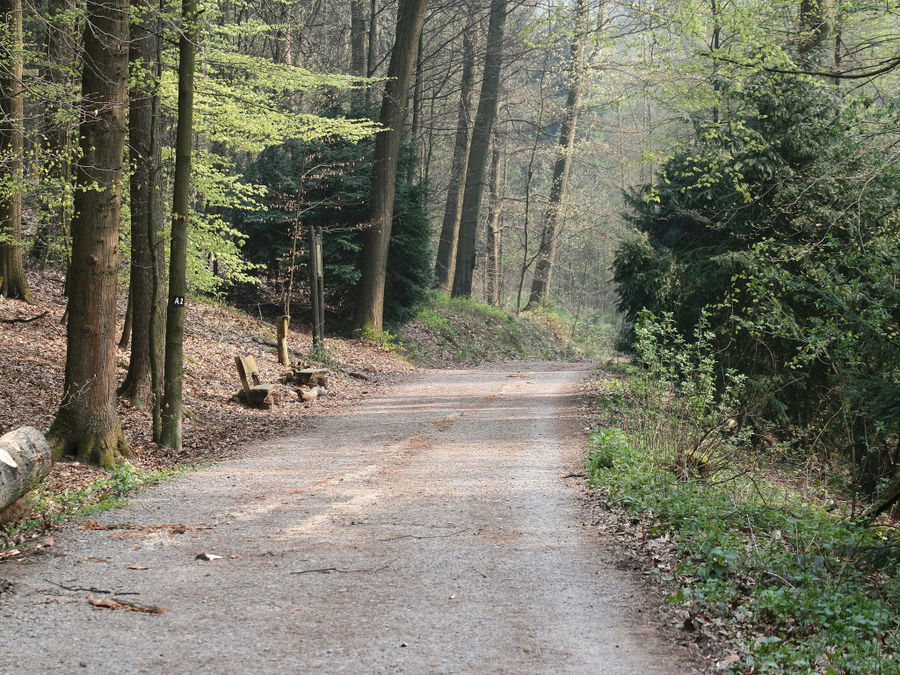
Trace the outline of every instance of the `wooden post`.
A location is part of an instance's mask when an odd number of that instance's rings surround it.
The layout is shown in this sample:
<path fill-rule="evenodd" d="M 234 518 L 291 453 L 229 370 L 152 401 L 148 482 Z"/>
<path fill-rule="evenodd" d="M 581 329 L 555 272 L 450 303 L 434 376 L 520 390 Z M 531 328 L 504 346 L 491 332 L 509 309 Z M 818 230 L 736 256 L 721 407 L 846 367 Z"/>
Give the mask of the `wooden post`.
<path fill-rule="evenodd" d="M 317 291 L 319 298 L 318 304 L 319 310 L 318 321 L 319 331 L 319 342 L 320 346 L 324 347 L 324 329 L 325 313 L 324 290 L 324 273 L 323 250 L 323 236 L 321 226 L 315 226 L 316 245 L 317 267 L 318 278 Z"/>
<path fill-rule="evenodd" d="M 324 307 L 322 245 L 322 234 L 321 227 L 311 227 L 309 232 L 310 242 L 310 287 L 312 310 L 313 342 L 313 350 L 318 351 L 323 347 L 324 339 Z"/>
<path fill-rule="evenodd" d="M 276 318 L 278 362 L 283 365 L 289 365 L 288 340 L 290 317 L 286 315 Z"/>

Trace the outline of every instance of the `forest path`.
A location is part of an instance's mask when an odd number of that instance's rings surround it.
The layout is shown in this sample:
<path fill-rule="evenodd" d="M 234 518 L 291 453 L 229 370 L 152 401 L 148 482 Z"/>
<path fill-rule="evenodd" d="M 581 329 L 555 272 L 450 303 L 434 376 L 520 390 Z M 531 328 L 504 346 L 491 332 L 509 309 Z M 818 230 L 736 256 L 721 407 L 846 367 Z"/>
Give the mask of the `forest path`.
<path fill-rule="evenodd" d="M 73 529 L 58 536 L 56 545 L 22 562 L 0 565 L 13 587 L 0 593 L 0 672 L 163 672 L 503 672 L 662 673 L 685 672 L 687 667 L 640 614 L 640 589 L 626 573 L 617 570 L 599 535 L 581 524 L 577 490 L 561 476 L 580 466 L 583 440 L 575 425 L 574 393 L 587 365 L 519 363 L 468 370 L 426 371 L 339 415 L 324 418 L 313 432 L 251 447 L 241 459 L 223 462 L 142 492 L 128 508 L 104 513 L 95 522 L 120 529 Z M 93 607 L 92 598 L 161 607 L 166 611 L 156 614 Z M 223 557 L 209 561 L 196 559 L 201 552 Z"/>

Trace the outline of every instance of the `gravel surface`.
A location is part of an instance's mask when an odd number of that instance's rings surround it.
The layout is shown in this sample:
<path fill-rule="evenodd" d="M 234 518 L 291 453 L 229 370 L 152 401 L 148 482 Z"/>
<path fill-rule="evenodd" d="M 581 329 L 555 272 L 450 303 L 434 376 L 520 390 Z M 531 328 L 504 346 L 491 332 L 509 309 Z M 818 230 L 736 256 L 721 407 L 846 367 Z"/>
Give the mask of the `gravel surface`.
<path fill-rule="evenodd" d="M 690 671 L 689 663 L 650 620 L 639 585 L 616 565 L 599 534 L 582 525 L 576 482 L 562 477 L 579 469 L 583 440 L 575 429 L 573 395 L 588 366 L 520 363 L 462 371 L 430 371 L 410 377 L 341 415 L 323 418 L 315 429 L 246 449 L 245 454 L 140 493 L 129 508 L 110 512 L 56 536 L 56 544 L 20 561 L 0 564 L 0 671 L 5 672 L 287 672 L 480 672 L 669 673 Z"/>

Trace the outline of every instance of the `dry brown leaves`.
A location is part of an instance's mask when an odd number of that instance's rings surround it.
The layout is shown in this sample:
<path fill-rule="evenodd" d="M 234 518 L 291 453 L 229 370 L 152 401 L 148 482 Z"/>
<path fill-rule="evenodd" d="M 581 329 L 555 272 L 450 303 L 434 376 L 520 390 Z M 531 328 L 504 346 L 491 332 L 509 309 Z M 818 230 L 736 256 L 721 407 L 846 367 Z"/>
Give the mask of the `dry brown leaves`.
<path fill-rule="evenodd" d="M 219 460 L 237 454 L 243 445 L 280 435 L 298 433 L 308 428 L 314 417 L 331 414 L 375 390 L 386 376 L 415 370 L 410 365 L 392 353 L 362 341 L 327 339 L 327 348 L 331 358 L 328 396 L 308 403 L 292 402 L 266 410 L 249 409 L 232 400 L 241 385 L 234 366 L 235 355 L 254 355 L 264 381 L 279 382 L 287 369 L 278 364 L 274 349 L 263 342 L 275 340 L 275 326 L 228 307 L 194 301 L 187 306 L 184 351 L 184 393 L 187 416 L 184 422 L 184 446 L 181 452 L 156 446 L 151 439 L 149 414 L 120 399 L 117 406 L 122 428 L 134 452 L 133 464 L 147 470 Z M 0 323 L 0 434 L 26 424 L 47 432 L 61 398 L 66 354 L 66 327 L 60 323 L 65 307 L 62 276 L 54 271 L 28 270 L 28 280 L 37 305 L 30 305 L 0 297 L 0 319 L 27 319 L 46 313 L 33 322 Z M 100 469 L 67 462 L 57 463 L 44 484 L 54 491 L 78 488 L 107 473 Z M 291 346 L 304 354 L 312 343 L 310 334 L 292 326 Z M 128 349 L 117 349 L 118 379 L 124 378 L 130 353 Z M 120 289 L 118 303 L 119 331 L 126 304 L 125 289 Z M 350 372 L 363 373 L 371 379 L 362 382 L 350 376 Z"/>

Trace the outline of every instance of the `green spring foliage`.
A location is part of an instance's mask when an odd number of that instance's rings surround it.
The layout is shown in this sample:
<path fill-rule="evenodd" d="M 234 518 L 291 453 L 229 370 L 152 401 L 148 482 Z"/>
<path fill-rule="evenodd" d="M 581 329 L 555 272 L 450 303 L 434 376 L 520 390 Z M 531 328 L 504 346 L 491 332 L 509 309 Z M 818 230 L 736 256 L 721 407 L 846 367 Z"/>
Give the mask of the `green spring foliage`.
<path fill-rule="evenodd" d="M 900 276 L 900 177 L 889 143 L 899 127 L 897 109 L 870 110 L 867 98 L 840 98 L 833 88 L 801 76 L 759 75 L 730 93 L 731 113 L 720 123 L 698 125 L 694 136 L 659 170 L 655 183 L 631 194 L 628 201 L 640 236 L 622 245 L 615 256 L 614 273 L 622 310 L 633 323 L 645 307 L 655 313 L 670 312 L 680 333 L 689 334 L 706 311 L 717 338 L 722 363 L 749 376 L 759 424 L 775 424 L 786 432 L 814 428 L 820 450 L 840 449 L 855 460 L 860 486 L 869 492 L 897 470 L 893 453 L 900 427 Z"/>
<path fill-rule="evenodd" d="M 709 374 L 717 369 L 714 346 L 702 331 L 690 342 L 677 337 L 671 319 L 656 320 L 645 314 L 639 324 L 636 350 L 640 367 L 630 369 L 629 376 L 607 383 L 601 393 L 605 425 L 591 433 L 587 461 L 588 480 L 609 505 L 631 514 L 632 522 L 640 522 L 650 537 L 665 537 L 677 544 L 678 567 L 666 580 L 677 586 L 669 600 L 722 629 L 742 648 L 742 659 L 732 668 L 737 672 L 859 673 L 896 672 L 900 667 L 900 562 L 896 532 L 856 525 L 842 511 L 824 509 L 823 500 L 806 499 L 771 471 L 771 460 L 755 466 L 738 425 L 731 424 L 741 405 L 740 377 L 735 375 L 725 393 L 717 393 Z"/>
<path fill-rule="evenodd" d="M 323 251 L 326 304 L 332 316 L 342 322 L 348 320 L 355 298 L 355 290 L 360 278 L 358 259 L 362 248 L 362 230 L 367 222 L 374 144 L 371 139 L 357 141 L 338 138 L 307 140 L 295 139 L 267 149 L 248 167 L 246 174 L 250 180 L 265 187 L 262 208 L 238 213 L 235 219 L 236 225 L 248 239 L 248 258 L 266 270 L 267 283 L 277 297 L 282 297 L 293 265 L 295 287 L 305 287 L 308 276 L 307 229 L 313 225 L 322 226 L 324 234 Z M 427 211 L 427 186 L 411 180 L 417 161 L 412 145 L 407 140 L 401 148 L 385 289 L 384 319 L 387 325 L 395 326 L 412 317 L 427 298 L 431 283 L 431 261 L 433 256 L 430 222 Z"/>
<path fill-rule="evenodd" d="M 474 299 L 461 297 L 453 298 L 443 293 L 433 292 L 429 297 L 427 304 L 421 308 L 415 318 L 400 328 L 401 349 L 413 362 L 435 366 L 462 363 L 474 363 L 515 359 L 556 360 L 579 355 L 554 317 L 543 310 L 528 311 L 515 317 L 502 308 L 492 306 Z"/>

